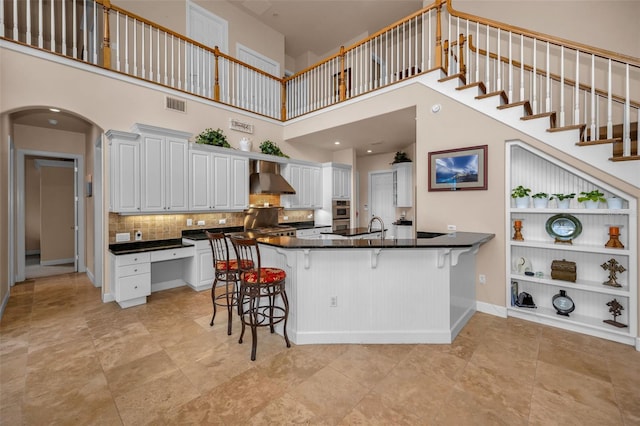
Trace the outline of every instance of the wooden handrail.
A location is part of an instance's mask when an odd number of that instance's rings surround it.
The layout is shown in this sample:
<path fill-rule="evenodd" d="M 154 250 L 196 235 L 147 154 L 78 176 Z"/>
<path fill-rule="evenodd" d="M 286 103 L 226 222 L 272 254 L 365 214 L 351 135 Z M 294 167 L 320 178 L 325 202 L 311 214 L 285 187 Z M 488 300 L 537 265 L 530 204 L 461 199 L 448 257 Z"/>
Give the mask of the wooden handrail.
<path fill-rule="evenodd" d="M 284 79 L 285 82 L 293 79 L 337 58 L 358 47 L 395 28 L 432 9 L 437 9 L 439 14 L 440 12 L 442 0 L 435 0 L 432 4 L 425 7 L 414 13 L 387 26 L 364 39 L 351 45 L 347 48 L 342 47 L 339 52 L 324 59 Z M 442 55 L 441 54 L 436 47 L 437 57 Z M 436 44 L 438 46 L 439 38 L 437 35 L 436 40 Z M 438 62 L 435 67 L 440 67 L 441 62 Z M 439 28 L 439 16 L 436 22 Z M 439 30 L 436 34 L 440 34 Z"/>
<path fill-rule="evenodd" d="M 175 37 L 187 43 L 194 45 L 213 54 L 217 57 L 222 57 L 228 60 L 228 61 L 236 63 L 246 68 L 265 76 L 277 81 L 282 82 L 282 78 L 275 76 L 241 61 L 220 51 L 217 47 L 212 48 L 196 41 L 188 38 L 168 28 L 151 21 L 117 6 L 110 4 L 110 0 L 93 0 L 97 3 L 99 3 L 110 10 L 113 10 L 141 22 Z"/>
<path fill-rule="evenodd" d="M 618 62 L 627 63 L 640 67 L 640 58 L 630 56 L 607 50 L 594 47 L 541 33 L 533 31 L 527 30 L 523 28 L 484 18 L 455 10 L 452 5 L 452 0 L 447 0 L 447 8 L 449 15 L 491 26 L 513 32 L 539 40 L 545 41 L 555 45 L 567 47 L 587 53 L 593 54 L 602 58 L 614 60 Z"/>
<path fill-rule="evenodd" d="M 532 66 L 525 64 L 513 59 L 510 62 L 508 57 L 500 56 L 500 62 L 505 63 L 511 63 L 514 68 L 522 68 L 529 72 L 533 72 L 534 70 Z M 473 39 L 472 34 L 468 35 L 469 49 L 473 52 L 482 56 L 486 56 L 487 54 L 486 50 L 476 47 L 473 43 Z M 559 81 L 563 80 L 565 85 L 575 87 L 576 83 L 574 80 L 566 78 L 562 79 L 559 75 L 553 73 L 549 73 L 549 78 L 555 81 Z M 613 94 L 611 96 L 613 100 L 619 103 L 625 103 L 626 99 L 624 97 Z M 585 91 L 590 92 L 593 88 L 589 85 L 579 83 L 578 88 Z M 608 97 L 608 93 L 600 89 L 595 88 L 594 92 L 599 96 L 604 97 Z M 536 67 L 535 72 L 536 75 L 547 76 L 547 71 L 537 68 Z M 636 108 L 640 108 L 640 102 L 630 100 L 630 105 Z M 489 57 L 492 59 L 497 60 L 498 58 L 497 54 L 493 53 L 489 53 Z"/>

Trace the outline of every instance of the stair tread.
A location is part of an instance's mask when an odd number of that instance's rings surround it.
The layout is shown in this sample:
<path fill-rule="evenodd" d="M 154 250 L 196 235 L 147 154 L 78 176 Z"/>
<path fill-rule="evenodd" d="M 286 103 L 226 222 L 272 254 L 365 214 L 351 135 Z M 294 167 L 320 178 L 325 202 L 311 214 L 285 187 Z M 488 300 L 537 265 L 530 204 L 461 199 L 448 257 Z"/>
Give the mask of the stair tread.
<path fill-rule="evenodd" d="M 559 127 L 555 127 L 547 129 L 548 132 L 556 132 L 561 131 L 578 129 L 582 131 L 586 128 L 586 124 L 579 124 L 575 125 L 571 125 Z"/>
<path fill-rule="evenodd" d="M 474 83 L 466 84 L 462 86 L 457 87 L 456 90 L 463 90 L 476 87 L 480 89 L 483 92 L 481 93 L 486 93 L 486 88 L 483 82 L 476 82 Z"/>
<path fill-rule="evenodd" d="M 629 161 L 635 161 L 640 160 L 640 155 L 630 155 L 630 156 L 610 157 L 609 160 L 612 161 L 616 162 Z"/>
<path fill-rule="evenodd" d="M 530 104 L 528 100 L 523 100 L 525 101 L 513 102 L 515 103 L 510 103 L 496 107 L 499 109 L 504 109 L 522 106 L 524 107 L 527 115 L 531 115 L 532 113 L 532 109 Z"/>
<path fill-rule="evenodd" d="M 496 96 L 500 96 L 504 104 L 508 104 L 508 99 L 507 95 L 504 91 L 500 90 L 501 91 L 496 91 L 476 96 L 477 97 L 474 98 L 479 100 L 488 98 Z"/>
<path fill-rule="evenodd" d="M 463 82 L 463 85 L 466 84 L 466 79 L 464 75 L 465 74 L 458 73 L 450 76 L 448 76 L 438 80 L 440 82 L 444 82 L 458 78 Z"/>
<path fill-rule="evenodd" d="M 519 119 L 524 120 L 530 120 L 542 118 L 549 118 L 550 122 L 550 127 L 554 128 L 556 124 L 556 113 L 554 112 L 543 112 L 545 113 L 541 113 L 530 115 L 524 116 Z"/>
<path fill-rule="evenodd" d="M 615 142 L 620 142 L 622 138 L 614 138 L 612 139 L 600 139 L 596 140 L 586 141 L 577 142 L 576 145 L 581 146 L 589 146 L 607 144 L 611 144 Z"/>

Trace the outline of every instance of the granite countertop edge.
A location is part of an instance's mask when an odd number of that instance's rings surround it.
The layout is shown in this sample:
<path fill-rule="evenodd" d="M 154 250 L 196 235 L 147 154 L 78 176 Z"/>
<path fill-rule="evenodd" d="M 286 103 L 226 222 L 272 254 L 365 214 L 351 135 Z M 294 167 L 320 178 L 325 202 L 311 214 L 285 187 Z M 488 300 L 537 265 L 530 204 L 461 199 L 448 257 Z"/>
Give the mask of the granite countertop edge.
<path fill-rule="evenodd" d="M 432 238 L 410 239 L 306 239 L 301 239 L 293 237 L 271 237 L 257 238 L 258 242 L 267 245 L 285 249 L 339 249 L 372 248 L 392 249 L 409 248 L 464 248 L 485 243 L 494 238 L 496 234 L 488 233 L 458 232 L 456 233 L 446 234 Z"/>
<path fill-rule="evenodd" d="M 163 250 L 178 248 L 193 247 L 193 244 L 183 242 L 181 238 L 176 238 L 172 239 L 160 240 L 140 241 L 128 242 L 109 244 L 109 251 L 115 255 L 121 255 L 139 253 Z"/>

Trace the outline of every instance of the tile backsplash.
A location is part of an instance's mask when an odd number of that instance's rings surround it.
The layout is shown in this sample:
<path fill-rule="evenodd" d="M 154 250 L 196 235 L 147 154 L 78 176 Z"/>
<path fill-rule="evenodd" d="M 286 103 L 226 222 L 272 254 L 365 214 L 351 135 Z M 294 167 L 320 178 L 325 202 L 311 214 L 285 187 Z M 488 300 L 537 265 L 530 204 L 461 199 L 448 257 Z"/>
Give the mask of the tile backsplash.
<path fill-rule="evenodd" d="M 221 212 L 219 213 L 190 213 L 166 215 L 121 215 L 114 213 L 109 213 L 109 244 L 116 243 L 116 233 L 130 233 L 130 241 L 134 241 L 135 231 L 142 231 L 142 241 L 158 240 L 176 238 L 180 238 L 183 230 L 240 226 L 244 226 L 244 212 Z M 313 210 L 279 210 L 279 223 L 286 223 L 308 221 L 313 221 Z M 187 227 L 187 219 L 192 219 L 192 225 Z M 198 225 L 198 221 L 204 221 L 204 225 Z M 224 224 L 218 223 L 224 219 Z"/>

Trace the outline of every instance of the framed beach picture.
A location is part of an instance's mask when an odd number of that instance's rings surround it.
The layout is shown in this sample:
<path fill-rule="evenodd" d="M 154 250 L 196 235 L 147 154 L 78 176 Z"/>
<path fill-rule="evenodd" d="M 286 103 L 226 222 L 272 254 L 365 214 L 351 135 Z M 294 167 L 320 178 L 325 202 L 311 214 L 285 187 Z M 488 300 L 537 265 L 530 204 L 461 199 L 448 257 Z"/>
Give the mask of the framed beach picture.
<path fill-rule="evenodd" d="M 487 157 L 488 145 L 429 152 L 428 156 L 429 160 L 429 174 L 428 191 L 434 191 L 480 190 L 487 190 Z"/>

